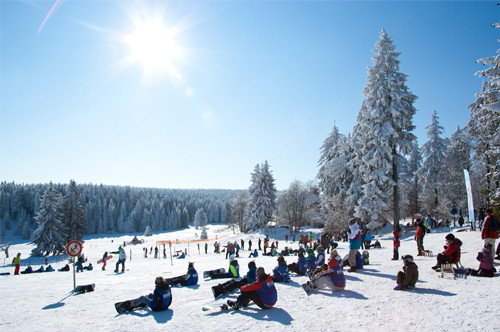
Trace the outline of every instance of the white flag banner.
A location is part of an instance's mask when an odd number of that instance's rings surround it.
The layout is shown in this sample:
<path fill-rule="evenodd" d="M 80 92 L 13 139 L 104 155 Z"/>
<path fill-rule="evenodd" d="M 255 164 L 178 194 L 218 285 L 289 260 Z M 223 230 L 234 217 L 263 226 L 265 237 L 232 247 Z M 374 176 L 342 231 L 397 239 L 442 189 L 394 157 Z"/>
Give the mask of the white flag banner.
<path fill-rule="evenodd" d="M 473 198 L 472 194 L 470 178 L 468 170 L 464 169 L 463 171 L 464 171 L 465 182 L 467 193 L 468 202 L 469 218 L 469 222 L 473 223 L 475 221 L 474 214 Z"/>

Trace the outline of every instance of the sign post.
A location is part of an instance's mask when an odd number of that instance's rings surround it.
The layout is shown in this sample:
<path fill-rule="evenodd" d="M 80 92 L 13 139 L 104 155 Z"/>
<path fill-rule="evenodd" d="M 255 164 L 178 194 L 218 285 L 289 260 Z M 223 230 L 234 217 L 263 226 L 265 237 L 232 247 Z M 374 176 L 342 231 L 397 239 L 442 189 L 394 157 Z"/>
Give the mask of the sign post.
<path fill-rule="evenodd" d="M 79 241 L 73 240 L 68 243 L 66 247 L 66 251 L 68 255 L 72 257 L 73 267 L 73 292 L 76 288 L 76 283 L 75 262 L 75 257 L 80 255 L 83 249 L 82 245 Z"/>

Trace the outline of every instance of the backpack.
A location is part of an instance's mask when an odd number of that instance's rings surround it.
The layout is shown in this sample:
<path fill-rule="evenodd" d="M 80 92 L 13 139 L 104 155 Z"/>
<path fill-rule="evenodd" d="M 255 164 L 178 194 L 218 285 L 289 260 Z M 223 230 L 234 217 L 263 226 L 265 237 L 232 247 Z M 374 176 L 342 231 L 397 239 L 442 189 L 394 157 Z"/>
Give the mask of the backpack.
<path fill-rule="evenodd" d="M 490 224 L 489 229 L 490 231 L 494 231 L 496 232 L 500 231 L 500 226 L 495 216 L 492 215 L 492 222 Z"/>

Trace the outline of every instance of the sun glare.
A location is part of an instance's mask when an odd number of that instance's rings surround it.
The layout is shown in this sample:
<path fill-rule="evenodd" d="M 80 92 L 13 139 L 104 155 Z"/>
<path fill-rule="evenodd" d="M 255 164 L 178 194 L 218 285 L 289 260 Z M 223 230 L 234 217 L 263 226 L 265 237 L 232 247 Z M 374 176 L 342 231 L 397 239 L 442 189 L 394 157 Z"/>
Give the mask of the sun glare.
<path fill-rule="evenodd" d="M 143 64 L 145 71 L 150 72 L 157 70 L 165 70 L 171 73 L 175 72 L 173 65 L 173 61 L 181 55 L 181 49 L 175 44 L 175 37 L 171 29 L 167 29 L 160 19 L 151 19 L 143 21 L 138 21 L 135 23 L 136 27 L 135 33 L 125 38 L 130 47 L 131 51 L 130 57 L 132 62 L 139 62 Z"/>

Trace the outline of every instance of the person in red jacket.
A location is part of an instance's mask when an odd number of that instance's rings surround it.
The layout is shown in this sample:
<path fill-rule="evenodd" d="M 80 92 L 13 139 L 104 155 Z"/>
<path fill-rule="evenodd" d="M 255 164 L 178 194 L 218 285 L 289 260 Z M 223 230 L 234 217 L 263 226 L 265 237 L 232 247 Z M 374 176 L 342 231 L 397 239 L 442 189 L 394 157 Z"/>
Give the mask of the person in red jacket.
<path fill-rule="evenodd" d="M 400 239 L 399 232 L 401 231 L 399 225 L 396 225 L 394 228 L 393 233 L 394 237 L 393 242 L 393 256 L 392 260 L 398 260 L 399 258 L 399 254 L 398 250 L 400 246 Z"/>
<path fill-rule="evenodd" d="M 499 225 L 493 225 L 499 222 L 495 218 L 492 214 L 493 211 L 491 209 L 487 209 L 486 212 L 486 218 L 485 218 L 482 231 L 481 236 L 485 243 L 486 244 L 487 242 L 491 243 L 493 248 L 495 248 L 495 245 L 496 241 L 499 237 L 499 232 L 495 230 L 498 226 Z M 492 249 L 492 256 L 494 259 L 494 252 Z"/>
<path fill-rule="evenodd" d="M 227 305 L 238 311 L 240 307 L 246 307 L 251 300 L 258 306 L 263 309 L 269 309 L 273 307 L 277 300 L 277 292 L 271 276 L 265 273 L 264 267 L 259 267 L 257 270 L 257 275 L 258 279 L 256 282 L 240 287 L 241 295 L 239 295 L 236 301 L 227 300 Z"/>
<path fill-rule="evenodd" d="M 457 263 L 460 261 L 461 251 L 460 246 L 461 248 L 462 243 L 459 239 L 455 238 L 455 236 L 450 233 L 445 237 L 447 244 L 444 246 L 445 250 L 437 255 L 437 264 L 431 268 L 439 272 L 442 264 Z"/>
<path fill-rule="evenodd" d="M 417 256 L 424 256 L 424 250 L 423 241 L 426 231 L 426 229 L 421 218 L 416 222 L 417 226 L 415 234 L 415 239 L 417 243 L 417 248 L 418 252 Z"/>

